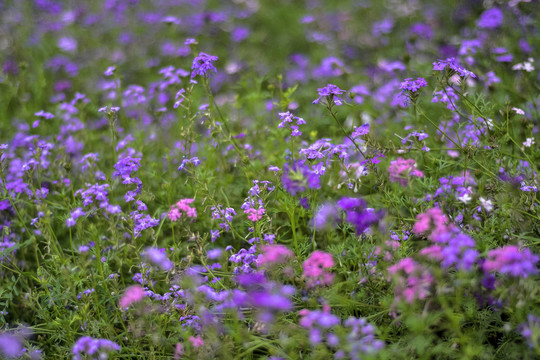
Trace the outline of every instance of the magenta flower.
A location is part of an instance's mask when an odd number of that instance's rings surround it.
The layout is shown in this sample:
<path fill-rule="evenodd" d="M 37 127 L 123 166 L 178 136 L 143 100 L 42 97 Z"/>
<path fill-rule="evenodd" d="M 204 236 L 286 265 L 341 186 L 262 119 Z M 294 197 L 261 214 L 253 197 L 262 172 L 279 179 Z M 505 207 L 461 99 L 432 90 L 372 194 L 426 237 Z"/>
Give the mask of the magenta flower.
<path fill-rule="evenodd" d="M 414 159 L 404 159 L 400 157 L 396 160 L 391 161 L 391 163 L 388 169 L 390 180 L 390 182 L 397 182 L 404 187 L 407 186 L 408 179 L 410 176 L 421 177 L 425 176 L 421 171 L 416 169 L 416 163 Z"/>
<path fill-rule="evenodd" d="M 277 245 L 266 245 L 262 246 L 262 253 L 258 260 L 258 266 L 260 267 L 265 265 L 269 265 L 281 263 L 285 262 L 287 259 L 294 256 L 293 252 L 285 246 L 276 244 Z"/>
<path fill-rule="evenodd" d="M 189 340 L 193 346 L 194 347 L 196 348 L 204 346 L 204 341 L 200 335 L 199 335 L 195 337 L 191 336 L 190 335 Z"/>
<path fill-rule="evenodd" d="M 304 276 L 307 280 L 307 287 L 314 287 L 318 285 L 324 286 L 332 284 L 334 278 L 334 274 L 328 272 L 325 270 L 334 266 L 334 262 L 331 254 L 321 251 L 314 251 L 309 258 L 305 260 L 303 264 Z"/>
<path fill-rule="evenodd" d="M 494 249 L 489 251 L 487 258 L 483 266 L 483 270 L 487 272 L 499 272 L 503 274 L 507 274 L 514 277 L 521 277 L 526 278 L 530 275 L 535 275 L 539 273 L 536 265 L 540 258 L 539 256 L 535 255 L 527 248 L 520 250 L 518 246 L 512 245 L 508 245 L 501 248 Z"/>
<path fill-rule="evenodd" d="M 426 298 L 430 293 L 430 288 L 434 280 L 431 274 L 423 267 L 410 258 L 405 258 L 395 265 L 388 268 L 388 272 L 395 280 L 395 301 L 405 300 L 407 303 L 411 304 L 416 300 L 421 300 Z"/>
<path fill-rule="evenodd" d="M 454 226 L 453 224 L 449 224 L 449 220 L 439 208 L 432 208 L 423 213 L 419 214 L 416 218 L 416 222 L 413 228 L 413 232 L 417 235 L 428 234 L 428 238 L 433 241 L 440 242 L 444 239 L 440 239 L 440 235 L 443 234 L 450 233 Z"/>
<path fill-rule="evenodd" d="M 131 305 L 142 300 L 146 295 L 144 290 L 141 286 L 137 285 L 132 285 L 134 286 L 129 287 L 125 290 L 124 294 L 120 300 L 119 301 L 119 307 L 123 309 L 127 308 Z"/>
<path fill-rule="evenodd" d="M 196 208 L 189 206 L 195 199 L 180 199 L 176 204 L 172 205 L 170 211 L 168 212 L 168 216 L 171 221 L 176 221 L 181 218 L 183 212 L 188 218 L 197 218 L 197 213 Z"/>
<path fill-rule="evenodd" d="M 254 222 L 255 222 L 261 219 L 263 214 L 265 213 L 265 209 L 263 208 L 256 209 L 254 208 L 250 208 L 243 211 L 248 215 L 248 219 Z"/>

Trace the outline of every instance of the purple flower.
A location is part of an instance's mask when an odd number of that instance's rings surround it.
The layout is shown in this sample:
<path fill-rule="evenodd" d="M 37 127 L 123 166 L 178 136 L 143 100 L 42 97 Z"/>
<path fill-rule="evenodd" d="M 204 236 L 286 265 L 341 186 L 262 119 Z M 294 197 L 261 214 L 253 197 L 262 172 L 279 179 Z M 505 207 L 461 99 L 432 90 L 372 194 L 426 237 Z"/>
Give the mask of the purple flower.
<path fill-rule="evenodd" d="M 484 29 L 494 29 L 501 26 L 503 22 L 503 13 L 500 9 L 496 8 L 492 8 L 487 10 L 483 12 L 477 22 L 477 27 Z"/>
<path fill-rule="evenodd" d="M 109 66 L 104 73 L 105 76 L 112 76 L 114 73 L 116 69 L 114 66 Z"/>
<path fill-rule="evenodd" d="M 329 227 L 333 227 L 339 218 L 338 217 L 338 210 L 336 206 L 332 203 L 326 203 L 319 208 L 315 214 L 311 221 L 312 225 L 315 229 L 320 230 L 325 229 Z"/>
<path fill-rule="evenodd" d="M 427 87 L 427 83 L 425 79 L 423 78 L 415 78 L 417 79 L 410 78 L 406 78 L 400 85 L 400 89 L 402 89 L 402 91 L 411 91 L 409 92 L 415 93 L 420 89 L 424 87 Z"/>
<path fill-rule="evenodd" d="M 121 349 L 119 345 L 109 340 L 105 339 L 95 339 L 91 337 L 85 336 L 78 339 L 76 343 L 73 346 L 72 351 L 74 360 L 82 360 L 83 358 L 82 354 L 93 355 L 100 355 L 99 358 L 107 358 L 105 353 L 111 351 L 118 351 Z M 97 356 L 93 358 L 98 358 Z"/>
<path fill-rule="evenodd" d="M 346 92 L 337 86 L 332 84 L 328 84 L 327 86 L 318 89 L 318 93 L 319 97 L 312 102 L 315 104 L 319 104 L 320 100 L 324 98 L 327 102 L 327 105 L 334 104 L 338 106 L 343 105 L 343 100 L 337 96 L 342 94 Z"/>
<path fill-rule="evenodd" d="M 0 354 L 8 358 L 13 358 L 21 356 L 21 352 L 23 349 L 22 342 L 20 338 L 14 335 L 5 333 L 0 336 Z"/>
<path fill-rule="evenodd" d="M 462 67 L 456 62 L 455 58 L 448 58 L 444 60 L 439 60 L 433 63 L 433 71 L 444 71 L 447 69 L 458 74 L 462 77 L 469 77 L 476 78 L 477 76 L 472 72 Z"/>
<path fill-rule="evenodd" d="M 517 327 L 517 331 L 527 340 L 527 343 L 530 348 L 537 348 L 540 344 L 540 318 L 532 314 L 528 314 L 526 322 L 522 323 Z"/>
<path fill-rule="evenodd" d="M 364 124 L 359 127 L 355 127 L 353 132 L 351 136 L 354 139 L 361 136 L 366 135 L 370 132 L 369 125 L 370 124 Z"/>
<path fill-rule="evenodd" d="M 373 224 L 378 222 L 383 216 L 385 212 L 366 208 L 366 204 L 364 200 L 357 198 L 344 197 L 337 202 L 337 206 L 346 212 L 346 221 L 355 227 L 357 235 L 359 235 L 369 228 Z"/>
<path fill-rule="evenodd" d="M 512 245 L 508 245 L 501 248 L 494 249 L 489 251 L 487 258 L 483 266 L 484 271 L 489 272 L 498 272 L 512 276 L 525 278 L 530 275 L 534 275 L 538 273 L 536 265 L 540 258 L 539 256 L 535 255 L 527 248 L 521 250 L 516 246 Z"/>
<path fill-rule="evenodd" d="M 148 261 L 155 266 L 156 266 L 165 271 L 171 270 L 175 265 L 168 259 L 164 249 L 160 249 L 148 247 L 141 255 Z"/>
<path fill-rule="evenodd" d="M 284 171 L 282 178 L 283 187 L 292 195 L 294 196 L 298 193 L 304 192 L 307 188 L 314 189 L 320 189 L 320 183 L 319 176 L 314 172 L 302 161 L 297 161 L 291 167 L 289 164 L 285 164 Z"/>
<path fill-rule="evenodd" d="M 217 69 L 214 67 L 213 62 L 218 60 L 218 56 L 214 56 L 201 52 L 199 56 L 195 57 L 193 61 L 192 68 L 191 79 L 198 75 L 205 77 L 207 77 L 210 75 L 209 72 L 212 71 L 217 74 Z"/>

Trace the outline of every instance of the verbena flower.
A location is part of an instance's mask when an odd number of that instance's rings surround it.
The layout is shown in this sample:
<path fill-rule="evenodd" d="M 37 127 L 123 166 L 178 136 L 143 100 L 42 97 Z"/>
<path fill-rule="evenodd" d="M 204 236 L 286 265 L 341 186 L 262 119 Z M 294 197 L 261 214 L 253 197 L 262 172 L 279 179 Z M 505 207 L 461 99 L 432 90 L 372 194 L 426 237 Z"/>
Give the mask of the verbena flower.
<path fill-rule="evenodd" d="M 285 262 L 289 258 L 294 256 L 294 253 L 290 249 L 283 245 L 277 244 L 273 245 L 266 245 L 262 246 L 261 250 L 261 254 L 259 257 L 257 262 L 259 267 L 267 265 L 279 264 Z"/>
<path fill-rule="evenodd" d="M 83 336 L 77 340 L 77 341 L 73 346 L 72 351 L 74 360 L 81 360 L 85 358 L 84 355 L 89 355 L 96 359 L 100 359 L 107 358 L 106 352 L 115 351 L 120 351 L 121 347 L 116 343 L 106 339 L 95 339 L 91 337 L 87 336 Z"/>
<path fill-rule="evenodd" d="M 391 161 L 390 165 L 388 169 L 389 174 L 390 182 L 397 182 L 404 187 L 407 186 L 408 180 L 411 176 L 423 178 L 424 174 L 420 170 L 416 169 L 416 163 L 414 159 L 408 159 L 398 158 L 398 159 Z"/>
<path fill-rule="evenodd" d="M 0 355 L 2 355 L 6 358 L 12 358 L 21 357 L 23 348 L 22 340 L 20 337 L 8 333 L 0 334 Z"/>
<path fill-rule="evenodd" d="M 405 258 L 398 263 L 388 268 L 388 272 L 395 280 L 395 301 L 405 300 L 407 303 L 411 304 L 416 300 L 421 300 L 426 298 L 430 293 L 430 289 L 434 279 L 428 270 L 410 258 Z"/>
<path fill-rule="evenodd" d="M 303 192 L 308 189 L 320 189 L 320 181 L 319 176 L 306 165 L 304 161 L 297 161 L 291 166 L 285 163 L 284 171 L 282 178 L 282 182 L 283 186 L 290 194 L 294 196 L 299 193 Z"/>
<path fill-rule="evenodd" d="M 384 210 L 376 211 L 372 209 L 366 208 L 366 204 L 364 200 L 359 198 L 344 197 L 337 202 L 337 206 L 346 212 L 346 221 L 355 227 L 357 235 L 361 234 L 373 224 L 377 223 L 384 216 Z"/>
<path fill-rule="evenodd" d="M 484 29 L 493 29 L 497 28 L 501 26 L 503 22 L 503 13 L 500 9 L 496 8 L 492 8 L 487 10 L 483 12 L 477 22 L 477 27 Z"/>
<path fill-rule="evenodd" d="M 318 93 L 319 97 L 312 102 L 315 104 L 319 104 L 322 99 L 326 101 L 326 105 L 330 105 L 334 104 L 338 106 L 343 105 L 343 100 L 337 96 L 346 92 L 337 86 L 332 84 L 328 84 L 327 86 L 318 89 Z"/>
<path fill-rule="evenodd" d="M 351 136 L 354 140 L 355 139 L 364 135 L 367 135 L 370 131 L 370 125 L 368 124 L 364 124 L 359 127 L 355 127 L 353 132 Z"/>
<path fill-rule="evenodd" d="M 191 79 L 198 75 L 201 76 L 206 77 L 210 76 L 210 72 L 212 71 L 217 74 L 217 70 L 214 66 L 213 63 L 218 60 L 219 57 L 200 52 L 198 56 L 194 58 L 192 66 Z"/>
<path fill-rule="evenodd" d="M 304 271 L 303 274 L 307 281 L 307 286 L 310 287 L 320 286 L 331 285 L 334 279 L 334 275 L 326 270 L 334 266 L 334 262 L 331 254 L 321 251 L 315 251 L 304 261 L 303 266 Z"/>
<path fill-rule="evenodd" d="M 129 287 L 125 290 L 123 295 L 119 301 L 119 306 L 121 309 L 125 309 L 129 307 L 131 305 L 142 300 L 146 295 L 143 288 L 138 285 L 134 285 Z"/>
<path fill-rule="evenodd" d="M 540 317 L 536 316 L 530 313 L 527 317 L 527 321 L 522 323 L 517 327 L 517 331 L 525 338 L 529 347 L 537 349 L 540 345 Z"/>
<path fill-rule="evenodd" d="M 449 78 L 455 73 L 459 74 L 463 78 L 469 77 L 474 78 L 478 77 L 474 73 L 464 68 L 458 64 L 455 58 L 448 58 L 444 60 L 439 60 L 433 63 L 433 71 L 441 71 L 450 70 Z"/>
<path fill-rule="evenodd" d="M 425 79 L 423 78 L 415 78 L 417 79 L 410 78 L 406 78 L 400 85 L 400 89 L 404 92 L 406 91 L 414 93 L 418 92 L 421 88 L 426 87 L 427 87 L 427 83 Z"/>
<path fill-rule="evenodd" d="M 172 205 L 167 215 L 171 221 L 176 221 L 181 218 L 182 214 L 189 218 L 197 218 L 197 213 L 196 208 L 190 206 L 189 204 L 193 203 L 194 199 L 180 199 L 176 204 Z"/>
<path fill-rule="evenodd" d="M 540 258 L 539 256 L 535 255 L 527 248 L 520 250 L 518 246 L 512 245 L 507 245 L 490 251 L 489 250 L 487 258 L 483 266 L 484 271 L 489 272 L 497 272 L 515 277 L 521 277 L 526 278 L 530 275 L 535 275 L 539 273 L 536 265 Z"/>
<path fill-rule="evenodd" d="M 443 234 L 451 232 L 454 226 L 449 223 L 449 219 L 444 214 L 441 209 L 437 208 L 432 208 L 423 213 L 417 215 L 415 224 L 413 228 L 413 232 L 417 235 L 423 235 L 427 234 L 428 238 L 433 241 L 437 242 L 441 242 L 445 240 L 439 238 L 439 234 Z"/>
<path fill-rule="evenodd" d="M 300 136 L 302 134 L 299 129 L 299 126 L 302 125 L 306 124 L 305 120 L 299 117 L 293 115 L 292 113 L 288 112 L 281 112 L 283 113 L 279 113 L 279 116 L 282 121 L 283 122 L 279 123 L 278 128 L 283 128 L 287 126 L 291 129 L 291 136 L 296 137 Z"/>
<path fill-rule="evenodd" d="M 148 247 L 141 255 L 141 256 L 153 265 L 165 271 L 171 270 L 175 266 L 168 258 L 165 252 L 165 249 L 161 249 Z"/>

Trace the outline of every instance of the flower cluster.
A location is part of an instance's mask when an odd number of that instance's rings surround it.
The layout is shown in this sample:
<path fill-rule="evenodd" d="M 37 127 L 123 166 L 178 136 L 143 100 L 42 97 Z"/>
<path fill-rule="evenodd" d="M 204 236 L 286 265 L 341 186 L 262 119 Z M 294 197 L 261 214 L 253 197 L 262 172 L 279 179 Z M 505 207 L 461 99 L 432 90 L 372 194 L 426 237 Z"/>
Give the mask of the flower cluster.
<path fill-rule="evenodd" d="M 446 216 L 441 209 L 435 207 L 428 210 L 424 213 L 417 215 L 415 224 L 413 228 L 413 232 L 417 235 L 423 235 L 427 234 L 429 239 L 435 242 L 444 242 L 444 239 L 440 239 L 440 234 L 444 234 L 452 232 L 454 225 L 449 223 L 449 220 Z"/>
<path fill-rule="evenodd" d="M 153 265 L 159 268 L 164 271 L 168 271 L 172 269 L 174 265 L 168 258 L 166 254 L 165 249 L 161 249 L 149 247 L 145 249 L 141 256 Z"/>
<path fill-rule="evenodd" d="M 475 242 L 472 238 L 456 229 L 456 230 L 447 233 L 437 234 L 438 243 L 434 245 L 425 248 L 420 251 L 420 255 L 424 255 L 441 263 L 441 267 L 446 269 L 452 266 L 459 270 L 467 271 L 471 271 L 478 258 L 479 254 L 477 250 L 475 250 Z"/>
<path fill-rule="evenodd" d="M 134 285 L 129 287 L 125 290 L 123 295 L 119 301 L 119 306 L 121 309 L 125 309 L 132 305 L 133 304 L 142 300 L 146 295 L 143 288 L 138 285 Z"/>
<path fill-rule="evenodd" d="M 230 207 L 223 209 L 222 205 L 218 205 L 211 208 L 212 214 L 212 219 L 220 221 L 218 225 L 219 225 L 220 229 L 225 230 L 223 231 L 229 232 L 231 223 L 232 223 L 233 217 L 237 215 L 236 211 Z M 220 230 L 216 229 L 217 230 L 211 230 L 211 234 L 212 242 L 216 240 L 216 239 L 220 237 Z M 251 216 L 251 213 L 248 215 Z"/>
<path fill-rule="evenodd" d="M 294 165 L 285 164 L 284 171 L 282 178 L 282 182 L 283 186 L 290 194 L 294 196 L 299 193 L 303 192 L 307 189 L 316 189 L 320 188 L 320 180 L 318 175 L 306 165 L 304 161 L 299 160 L 292 164 Z"/>
<path fill-rule="evenodd" d="M 196 208 L 190 206 L 191 203 L 193 203 L 194 199 L 180 199 L 176 204 L 172 205 L 167 215 L 171 221 L 176 221 L 181 218 L 183 212 L 187 218 L 197 218 L 197 213 Z"/>
<path fill-rule="evenodd" d="M 249 196 L 245 199 L 243 205 L 242 203 L 241 209 L 248 215 L 248 219 L 254 222 L 260 220 L 266 211 L 264 207 L 263 201 L 261 197 L 262 193 L 267 192 L 272 192 L 275 188 L 270 181 L 264 181 L 254 180 L 253 183 L 254 185 L 250 188 L 249 192 Z"/>
<path fill-rule="evenodd" d="M 315 104 L 319 104 L 322 98 L 325 100 L 325 105 L 330 106 L 334 105 L 339 106 L 343 104 L 343 100 L 338 96 L 346 92 L 337 86 L 332 84 L 329 84 L 325 87 L 317 89 L 319 97 L 312 102 Z"/>
<path fill-rule="evenodd" d="M 282 121 L 279 123 L 278 128 L 282 128 L 287 126 L 288 125 L 290 127 L 291 131 L 291 136 L 296 137 L 297 137 L 303 134 L 299 131 L 299 126 L 302 125 L 306 124 L 305 120 L 301 118 L 296 116 L 289 112 L 281 112 L 283 113 L 279 113 L 279 116 Z M 295 126 L 293 123 L 296 122 Z"/>
<path fill-rule="evenodd" d="M 528 276 L 538 274 L 537 264 L 540 258 L 539 256 L 535 255 L 527 248 L 520 250 L 518 246 L 512 245 L 508 245 L 489 251 L 487 258 L 483 265 L 484 272 L 498 272 L 502 274 L 506 274 L 513 277 L 520 277 L 527 278 Z"/>
<path fill-rule="evenodd" d="M 388 268 L 388 272 L 395 280 L 395 288 L 396 302 L 404 300 L 411 305 L 416 300 L 421 300 L 426 298 L 430 293 L 430 289 L 433 283 L 434 279 L 427 269 L 410 258 L 404 258 L 398 263 Z"/>
<path fill-rule="evenodd" d="M 334 266 L 334 262 L 331 254 L 321 251 L 316 250 L 303 262 L 304 277 L 306 278 L 308 287 L 322 286 L 331 285 L 334 279 L 334 275 L 326 270 Z"/>
<path fill-rule="evenodd" d="M 433 63 L 433 71 L 443 71 L 447 70 L 450 72 L 448 76 L 449 77 L 456 73 L 460 76 L 464 78 L 469 77 L 474 78 L 478 77 L 474 73 L 464 68 L 458 64 L 455 58 L 448 58 L 444 60 L 439 60 Z"/>
<path fill-rule="evenodd" d="M 84 336 L 79 338 L 73 346 L 72 351 L 74 360 L 81 360 L 85 358 L 84 356 L 85 354 L 92 357 L 92 359 L 100 359 L 107 358 L 107 353 L 111 351 L 120 351 L 120 346 L 114 342 L 106 339 L 95 339 L 88 336 Z"/>
<path fill-rule="evenodd" d="M 405 159 L 401 158 L 391 161 L 390 165 L 388 169 L 389 174 L 390 182 L 398 182 L 402 186 L 407 186 L 408 180 L 411 176 L 423 178 L 424 174 L 420 170 L 416 169 L 416 163 L 414 159 Z"/>
<path fill-rule="evenodd" d="M 214 66 L 213 63 L 218 60 L 219 57 L 200 52 L 198 56 L 194 58 L 192 66 L 191 79 L 192 79 L 198 75 L 204 77 L 208 77 L 211 71 L 217 74 L 217 70 Z"/>
<path fill-rule="evenodd" d="M 261 254 L 258 259 L 257 263 L 259 267 L 268 266 L 285 262 L 289 258 L 294 257 L 294 253 L 290 249 L 283 245 L 277 244 L 273 245 L 265 245 L 261 247 Z"/>
<path fill-rule="evenodd" d="M 346 221 L 355 227 L 357 235 L 361 234 L 369 228 L 373 224 L 377 223 L 384 216 L 384 210 L 376 211 L 373 209 L 366 208 L 366 202 L 362 199 L 358 198 L 344 197 L 337 202 L 337 206 L 346 212 Z"/>

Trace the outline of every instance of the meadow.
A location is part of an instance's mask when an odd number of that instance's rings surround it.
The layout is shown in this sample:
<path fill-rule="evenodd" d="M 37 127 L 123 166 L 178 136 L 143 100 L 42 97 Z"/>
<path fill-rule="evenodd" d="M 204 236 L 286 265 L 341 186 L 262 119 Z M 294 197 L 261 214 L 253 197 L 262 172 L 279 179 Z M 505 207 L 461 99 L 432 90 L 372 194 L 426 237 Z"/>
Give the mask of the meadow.
<path fill-rule="evenodd" d="M 417 0 L 100 0 L 83 2 L 63 0 L 1 0 L 0 5 L 0 353 L 1 359 L 395 359 L 540 359 L 540 238 L 539 175 L 540 63 L 540 2 L 533 0 L 437 1 Z"/>

